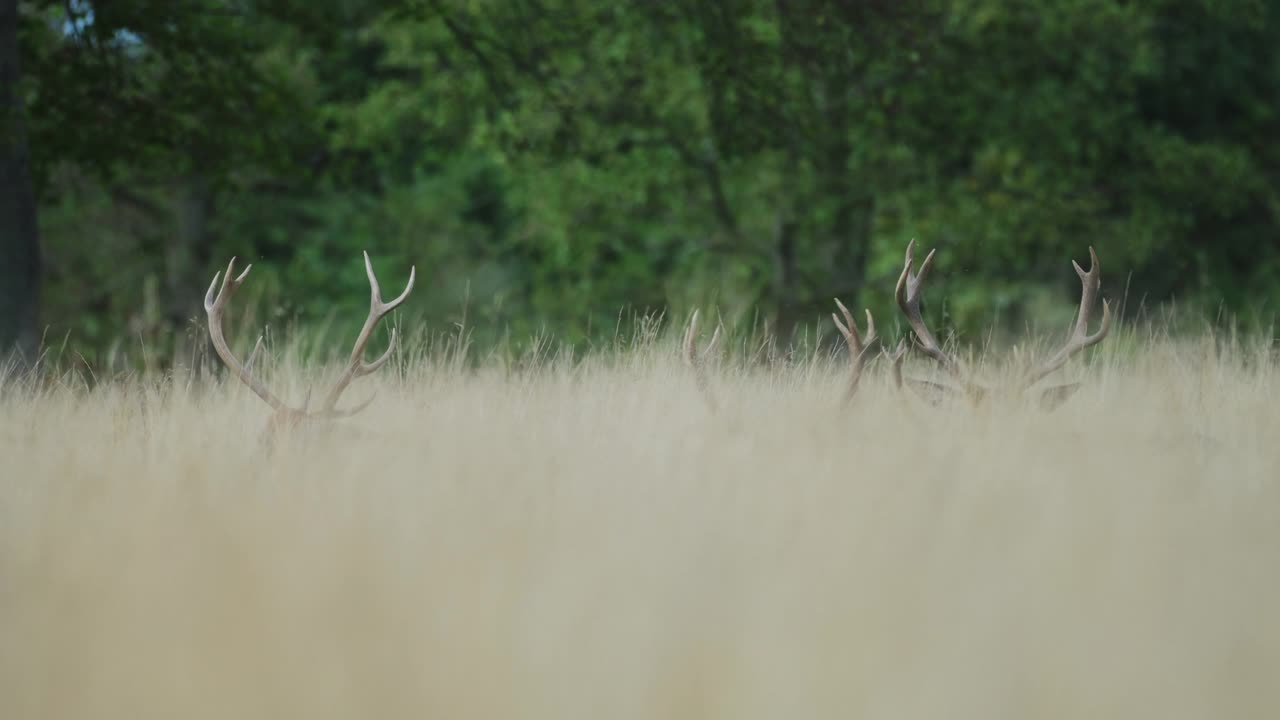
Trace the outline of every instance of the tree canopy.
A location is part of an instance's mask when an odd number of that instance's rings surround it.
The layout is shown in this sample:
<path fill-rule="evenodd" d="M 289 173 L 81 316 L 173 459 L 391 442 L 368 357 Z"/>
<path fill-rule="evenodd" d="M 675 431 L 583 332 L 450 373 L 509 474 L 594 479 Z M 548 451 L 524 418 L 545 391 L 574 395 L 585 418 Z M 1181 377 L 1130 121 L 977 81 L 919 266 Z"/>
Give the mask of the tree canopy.
<path fill-rule="evenodd" d="M 1096 247 L 1104 265 L 1104 292 L 1133 314 L 1168 300 L 1269 324 L 1280 299 L 1280 3 L 1275 0 L 1045 0 L 870 0 L 862 2 L 723 0 L 622 1 L 330 0 L 19 0 L 14 11 L 20 79 L 12 85 L 39 216 L 38 241 L 5 216 L 4 246 L 39 243 L 42 253 L 39 330 L 97 354 L 123 339 L 144 338 L 162 356 L 190 326 L 209 277 L 234 254 L 256 263 L 260 319 L 306 325 L 363 317 L 362 249 L 390 270 L 416 264 L 421 279 L 411 310 L 429 327 L 448 327 L 465 317 L 482 340 L 546 333 L 579 344 L 612 337 L 621 316 L 716 306 L 725 318 L 764 323 L 782 339 L 827 315 L 834 296 L 891 317 L 893 285 L 909 238 L 940 250 L 934 309 L 962 331 L 1064 322 L 1078 288 L 1068 263 Z M 4 293 L 23 292 L 12 269 L 0 271 Z"/>

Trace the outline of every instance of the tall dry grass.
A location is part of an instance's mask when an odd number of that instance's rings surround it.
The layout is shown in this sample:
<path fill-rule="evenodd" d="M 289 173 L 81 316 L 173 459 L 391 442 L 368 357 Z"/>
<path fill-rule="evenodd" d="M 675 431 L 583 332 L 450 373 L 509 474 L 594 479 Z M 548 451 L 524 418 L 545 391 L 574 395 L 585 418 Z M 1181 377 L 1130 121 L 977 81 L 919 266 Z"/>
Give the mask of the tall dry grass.
<path fill-rule="evenodd" d="M 1065 374 L 1088 380 L 1082 391 L 1052 416 L 1015 406 L 931 408 L 903 403 L 874 364 L 852 408 L 840 407 L 842 365 L 820 358 L 766 371 L 722 366 L 711 379 L 722 410 L 712 414 L 665 342 L 570 363 L 549 359 L 466 370 L 435 357 L 412 355 L 397 371 L 359 381 L 351 394 L 377 389 L 376 404 L 329 436 L 298 440 L 266 453 L 254 443 L 267 409 L 243 387 L 182 376 L 35 387 L 10 380 L 0 393 L 0 718 L 30 718 L 1263 718 L 1280 716 L 1280 383 L 1269 348 L 1216 338 L 1185 342 L 1128 334 Z M 316 374 L 282 367 L 272 379 L 297 399 Z"/>

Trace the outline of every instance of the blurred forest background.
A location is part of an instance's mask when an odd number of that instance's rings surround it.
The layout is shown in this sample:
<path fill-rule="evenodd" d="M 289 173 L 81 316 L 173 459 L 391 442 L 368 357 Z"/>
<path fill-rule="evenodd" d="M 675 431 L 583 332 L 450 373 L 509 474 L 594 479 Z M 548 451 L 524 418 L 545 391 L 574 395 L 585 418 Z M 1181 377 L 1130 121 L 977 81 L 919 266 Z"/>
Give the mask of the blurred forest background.
<path fill-rule="evenodd" d="M 1269 328 L 1280 304 L 1280 3 L 1275 0 L 845 0 L 0 0 L 0 347 L 64 346 L 94 363 L 123 347 L 145 347 L 151 362 L 164 362 L 204 332 L 201 300 L 212 276 L 233 254 L 255 266 L 238 302 L 256 308 L 236 321 L 290 332 L 323 325 L 355 329 L 368 307 L 360 250 L 369 249 L 388 295 L 398 292 L 415 263 L 419 280 L 403 319 L 444 333 L 464 322 L 480 345 L 544 335 L 579 345 L 605 342 L 647 312 L 680 321 L 695 307 L 715 308 L 725 321 L 766 328 L 784 341 L 828 318 L 833 297 L 873 309 L 892 335 L 892 291 L 909 238 L 939 249 L 928 313 L 973 339 L 991 328 L 1062 332 L 1080 292 L 1070 259 L 1087 263 L 1089 244 L 1102 256 L 1104 292 L 1131 318 L 1175 302 L 1195 318 Z"/>

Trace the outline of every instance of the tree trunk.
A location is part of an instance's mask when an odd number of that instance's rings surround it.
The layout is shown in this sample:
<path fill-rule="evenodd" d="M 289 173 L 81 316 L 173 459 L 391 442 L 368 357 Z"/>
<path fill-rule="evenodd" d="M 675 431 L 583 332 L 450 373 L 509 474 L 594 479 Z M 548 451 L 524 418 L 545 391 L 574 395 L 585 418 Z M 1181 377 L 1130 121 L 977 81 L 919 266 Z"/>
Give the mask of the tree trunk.
<path fill-rule="evenodd" d="M 875 198 L 873 194 L 864 190 L 846 187 L 833 218 L 829 236 L 835 244 L 829 287 L 838 288 L 847 294 L 847 301 L 856 302 L 865 286 L 869 260 L 875 210 Z"/>
<path fill-rule="evenodd" d="M 213 193 L 207 181 L 196 173 L 183 180 L 178 201 L 178 231 L 166 245 L 166 270 L 167 320 L 175 332 L 188 324 L 191 318 L 200 315 L 202 295 L 206 281 L 203 274 L 209 264 L 212 239 L 211 224 L 214 211 Z"/>
<path fill-rule="evenodd" d="M 828 101 L 824 127 L 824 141 L 815 164 L 820 174 L 818 181 L 821 195 L 834 203 L 828 225 L 820 230 L 825 247 L 820 250 L 821 256 L 830 258 L 829 273 L 825 279 L 826 289 L 838 288 L 846 302 L 857 302 L 865 285 L 873 227 L 875 197 L 865 171 L 849 166 L 854 150 L 849 128 L 859 122 L 859 112 L 848 94 L 848 78 L 839 73 L 831 73 L 822 79 L 822 93 Z M 832 302 L 827 297 L 817 300 L 822 305 Z"/>
<path fill-rule="evenodd" d="M 796 297 L 798 277 L 796 238 L 797 225 L 786 210 L 779 210 L 775 222 L 773 247 L 774 253 L 773 300 L 773 313 L 774 321 L 772 330 L 777 341 L 786 347 L 792 340 L 798 320 L 798 310 Z"/>
<path fill-rule="evenodd" d="M 166 360 L 176 366 L 196 367 L 203 359 L 210 357 L 209 337 L 203 331 L 202 298 L 210 278 L 204 274 L 209 265 L 213 235 L 214 194 L 207 180 L 196 172 L 181 179 L 176 186 L 177 192 L 173 207 L 176 231 L 166 236 L 163 246 L 164 270 L 161 284 L 161 315 L 156 330 L 162 332 L 165 339 L 158 339 L 152 344 L 170 350 Z"/>
<path fill-rule="evenodd" d="M 17 0 L 0 0 L 0 363 L 15 355 L 19 362 L 28 365 L 34 361 L 39 347 L 39 303 L 41 264 L 35 195 L 29 159 L 25 127 L 25 106 L 19 91 L 20 72 L 17 36 L 18 17 Z"/>
<path fill-rule="evenodd" d="M 798 274 L 797 241 L 798 223 L 796 219 L 797 207 L 804 207 L 807 202 L 796 194 L 800 152 L 798 139 L 793 129 L 787 129 L 786 154 L 782 168 L 783 180 L 780 196 L 776 200 L 776 207 L 773 243 L 772 311 L 768 315 L 772 320 L 771 330 L 775 339 L 785 345 L 790 344 L 798 321 L 797 292 Z"/>

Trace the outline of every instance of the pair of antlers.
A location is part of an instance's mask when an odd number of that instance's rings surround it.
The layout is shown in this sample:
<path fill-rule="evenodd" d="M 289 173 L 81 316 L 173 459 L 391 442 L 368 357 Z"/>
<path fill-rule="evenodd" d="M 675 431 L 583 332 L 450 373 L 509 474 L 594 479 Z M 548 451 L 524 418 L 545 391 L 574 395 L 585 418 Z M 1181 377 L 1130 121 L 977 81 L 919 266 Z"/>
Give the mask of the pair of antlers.
<path fill-rule="evenodd" d="M 911 387 L 926 400 L 935 405 L 958 391 L 976 402 L 986 398 L 992 389 L 974 379 L 961 362 L 946 352 L 925 323 L 920 307 L 922 287 L 930 272 L 937 250 L 931 250 L 917 270 L 913 272 L 915 241 L 911 240 L 906 250 L 903 269 L 895 288 L 895 299 L 911 328 L 915 347 L 935 361 L 959 384 L 959 388 L 923 380 L 907 379 Z M 1091 265 L 1087 271 L 1073 260 L 1072 264 L 1082 283 L 1082 294 L 1072 334 L 1065 345 L 1045 361 L 1026 370 L 1014 385 L 1014 391 L 1020 395 L 1063 366 L 1072 356 L 1102 341 L 1109 332 L 1111 320 L 1110 306 L 1104 298 L 1101 323 L 1098 332 L 1089 335 L 1088 329 L 1100 288 L 1100 263 L 1094 249 L 1089 247 Z M 866 311 L 867 325 L 865 336 L 861 335 L 848 308 L 837 298 L 835 302 L 841 314 L 832 313 L 832 319 L 848 345 L 850 372 L 844 402 L 850 402 L 857 391 L 864 366 L 864 356 L 867 349 L 877 338 L 874 320 L 869 310 Z M 714 398 L 710 395 L 705 367 L 707 360 L 719 337 L 718 327 L 709 346 L 700 353 L 697 349 L 698 314 L 696 311 L 684 336 L 683 351 L 685 362 L 694 368 L 699 386 L 715 409 Z M 1078 389 L 1080 383 L 1066 383 L 1041 390 L 1039 405 L 1047 410 L 1057 407 Z M 885 353 L 891 361 L 893 381 L 897 387 L 903 388 L 902 364 L 910 346 L 904 337 L 892 353 Z"/>
<path fill-rule="evenodd" d="M 895 299 L 912 329 L 916 347 L 940 365 L 959 385 L 959 391 L 975 401 L 981 401 L 991 394 L 992 388 L 974 379 L 959 360 L 945 352 L 925 323 L 920 307 L 922 286 L 932 267 L 936 249 L 929 252 L 917 271 L 913 272 L 915 240 L 911 240 L 906 250 L 903 270 L 895 288 Z M 1081 297 L 1072 334 L 1057 352 L 1041 363 L 1028 367 L 1010 388 L 1015 394 L 1022 395 L 1038 382 L 1064 366 L 1071 357 L 1103 340 L 1109 333 L 1111 318 L 1110 305 L 1104 298 L 1100 328 L 1090 335 L 1088 329 L 1100 288 L 1100 263 L 1093 247 L 1089 247 L 1091 265 L 1087 271 L 1072 259 L 1072 264 L 1081 282 Z M 1066 383 L 1045 388 L 1039 394 L 1039 406 L 1046 410 L 1054 409 L 1079 389 L 1080 383 Z M 944 397 L 957 392 L 956 388 L 926 381 L 910 379 L 911 386 L 930 403 L 939 404 Z M 901 368 L 907 347 L 904 339 L 890 356 L 892 362 L 894 383 L 900 388 L 903 384 Z"/>
<path fill-rule="evenodd" d="M 389 360 L 396 346 L 397 336 L 393 327 L 386 352 L 371 362 L 364 361 L 364 351 L 379 321 L 404 302 L 413 288 L 416 276 L 416 268 L 411 267 L 410 279 L 403 292 L 390 302 L 384 302 L 369 256 L 365 251 L 364 259 L 371 290 L 370 311 L 354 346 L 348 363 L 319 407 L 314 411 L 309 408 L 310 395 L 301 407 L 293 407 L 284 402 L 253 374 L 252 366 L 264 340 L 260 337 L 246 363 L 240 363 L 228 345 L 223 332 L 223 315 L 231 298 L 247 277 L 252 267 L 248 264 L 238 277 L 234 275 L 236 257 L 231 259 L 224 274 L 216 273 L 204 299 L 210 336 L 217 355 L 236 376 L 273 409 L 267 430 L 268 436 L 312 420 L 328 420 L 351 416 L 366 408 L 373 401 L 371 397 L 353 408 L 338 410 L 337 405 L 342 394 L 354 379 L 374 373 Z"/>

